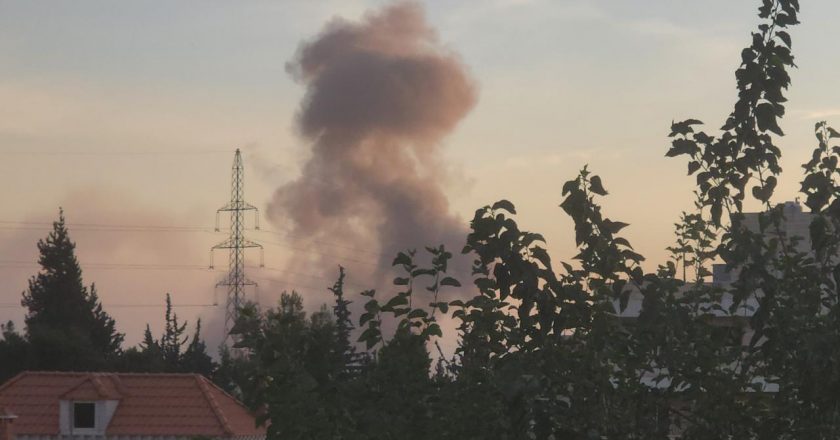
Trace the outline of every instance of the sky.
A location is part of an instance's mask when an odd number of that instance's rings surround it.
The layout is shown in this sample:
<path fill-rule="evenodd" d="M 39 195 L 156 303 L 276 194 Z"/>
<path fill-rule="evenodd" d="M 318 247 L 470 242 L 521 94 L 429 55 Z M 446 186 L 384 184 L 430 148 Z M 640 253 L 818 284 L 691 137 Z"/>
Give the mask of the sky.
<path fill-rule="evenodd" d="M 170 291 L 181 319 L 204 320 L 208 342 L 218 341 L 224 291 L 213 286 L 224 274 L 227 255 L 218 253 L 211 259 L 210 247 L 225 238 L 224 231 L 214 232 L 215 211 L 230 199 L 230 169 L 234 148 L 242 148 L 246 175 L 246 199 L 261 209 L 263 231 L 249 231 L 249 237 L 265 244 L 265 268 L 248 267 L 261 289 L 252 298 L 270 304 L 284 288 L 301 290 L 310 310 L 327 300 L 328 268 L 305 269 L 308 261 L 348 266 L 351 291 L 367 287 L 365 275 L 382 262 L 379 244 L 349 247 L 326 240 L 302 244 L 286 232 L 293 226 L 265 215 L 275 189 L 299 178 L 312 152 L 312 140 L 302 136 L 296 122 L 307 88 L 288 71 L 302 42 L 310 41 L 336 16 L 354 22 L 390 3 L 383 1 L 91 1 L 57 2 L 0 0 L 0 216 L 0 320 L 22 322 L 24 311 L 17 305 L 27 280 L 36 270 L 37 240 L 45 235 L 63 206 L 87 284 L 94 281 L 107 311 L 114 316 L 129 345 L 137 343 L 147 322 L 158 335 L 162 330 L 164 294 Z M 446 179 L 443 186 L 453 216 L 467 223 L 475 209 L 505 197 L 516 204 L 521 228 L 545 234 L 554 260 L 569 260 L 574 254 L 572 224 L 559 208 L 562 184 L 586 164 L 602 178 L 610 195 L 601 201 L 608 216 L 631 224 L 625 235 L 653 268 L 665 260 L 679 212 L 692 209 L 692 183 L 683 160 L 665 158 L 671 121 L 694 117 L 708 123 L 710 129 L 720 126 L 735 100 L 734 70 L 757 22 L 755 1 L 492 0 L 480 1 L 449 0 L 420 2 L 441 44 L 456 55 L 476 85 L 477 101 L 459 124 L 439 142 Z M 835 83 L 840 61 L 831 51 L 840 34 L 832 18 L 840 16 L 840 3 L 830 0 L 803 1 L 801 23 L 791 32 L 796 63 L 781 145 L 783 173 L 775 200 L 795 199 L 803 163 L 814 146 L 813 123 L 823 119 L 840 126 L 840 89 Z M 259 264 L 253 253 L 248 266 Z"/>

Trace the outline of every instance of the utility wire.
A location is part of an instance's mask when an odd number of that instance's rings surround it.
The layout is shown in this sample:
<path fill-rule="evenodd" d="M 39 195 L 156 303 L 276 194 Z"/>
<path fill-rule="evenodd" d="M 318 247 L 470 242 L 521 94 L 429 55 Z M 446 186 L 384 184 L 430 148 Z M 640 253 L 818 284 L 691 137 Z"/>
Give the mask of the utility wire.
<path fill-rule="evenodd" d="M 74 151 L 70 150 L 0 150 L 0 154 L 6 155 L 25 156 L 158 156 L 189 155 L 230 154 L 231 150 L 132 150 L 125 151 L 103 150 L 78 150 Z"/>
<path fill-rule="evenodd" d="M 75 231 L 116 232 L 200 232 L 218 234 L 224 234 L 223 230 L 218 232 L 214 227 L 193 225 L 145 225 L 86 223 L 68 223 L 68 227 Z M 52 222 L 15 221 L 0 220 L 0 231 L 7 230 L 43 230 L 43 227 L 50 227 Z M 378 257 L 385 257 L 386 254 L 368 249 L 359 248 L 321 240 L 308 240 L 308 242 L 315 243 L 322 246 L 327 246 Z M 289 243 L 269 242 L 274 245 L 291 248 L 298 251 L 315 253 L 327 256 L 331 255 L 324 252 L 315 251 L 308 247 L 296 246 L 289 239 Z M 250 229 L 251 232 L 263 232 L 275 235 L 279 237 L 287 237 L 292 238 L 296 236 L 288 232 L 282 232 L 270 230 Z M 343 258 L 364 264 L 381 266 L 380 262 L 364 261 L 355 258 Z"/>

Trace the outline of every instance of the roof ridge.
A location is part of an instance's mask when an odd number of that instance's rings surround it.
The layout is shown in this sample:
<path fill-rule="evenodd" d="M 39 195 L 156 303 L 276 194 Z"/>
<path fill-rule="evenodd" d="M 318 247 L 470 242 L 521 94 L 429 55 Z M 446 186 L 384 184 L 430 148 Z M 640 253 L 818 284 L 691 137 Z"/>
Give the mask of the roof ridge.
<path fill-rule="evenodd" d="M 108 377 L 118 393 L 123 396 L 129 396 L 130 394 L 127 390 L 125 386 L 119 376 L 119 374 L 113 374 Z"/>
<path fill-rule="evenodd" d="M 206 400 L 222 426 L 224 432 L 229 435 L 233 435 L 234 433 L 227 418 L 210 392 L 205 378 L 199 374 L 192 374 L 201 391 Z"/>
<path fill-rule="evenodd" d="M 89 376 L 91 381 L 96 389 L 100 396 L 103 396 L 108 394 L 104 388 L 104 383 L 103 385 L 100 379 L 100 378 L 97 374 L 90 374 Z"/>
<path fill-rule="evenodd" d="M 59 394 L 58 398 L 63 398 L 69 394 L 73 392 L 88 382 L 92 383 L 97 392 L 101 397 L 102 393 L 100 388 L 95 383 L 91 374 L 81 373 L 81 376 L 77 378 L 75 382 L 71 386 L 67 388 Z"/>
<path fill-rule="evenodd" d="M 4 391 L 7 387 L 8 388 L 27 374 L 27 371 L 23 371 L 9 379 L 4 383 L 0 385 L 0 392 Z"/>
<path fill-rule="evenodd" d="M 163 372 L 159 373 L 149 372 L 129 372 L 107 371 L 64 371 L 42 370 L 26 370 L 18 374 L 38 375 L 39 376 L 45 375 L 66 376 L 101 375 L 99 376 L 138 376 L 142 377 L 147 376 L 184 377 L 192 377 L 197 373 L 181 373 Z"/>
<path fill-rule="evenodd" d="M 255 413 L 252 410 L 237 398 L 229 393 L 212 381 L 208 379 L 202 375 L 202 378 L 209 386 L 218 391 L 235 402 L 239 406 L 247 412 L 248 414 L 252 415 Z"/>

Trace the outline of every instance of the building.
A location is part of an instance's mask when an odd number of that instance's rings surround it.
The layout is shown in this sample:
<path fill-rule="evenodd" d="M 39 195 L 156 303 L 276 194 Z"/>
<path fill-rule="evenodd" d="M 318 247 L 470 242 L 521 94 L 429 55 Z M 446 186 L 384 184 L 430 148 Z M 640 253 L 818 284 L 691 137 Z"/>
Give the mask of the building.
<path fill-rule="evenodd" d="M 171 440 L 193 438 L 244 440 L 264 440 L 265 428 L 256 426 L 255 418 L 242 404 L 201 375 L 189 374 L 82 373 L 77 372 L 23 372 L 0 386 L 0 440 L 47 440 L 70 439 L 100 440 Z"/>
<path fill-rule="evenodd" d="M 748 346 L 755 333 L 748 323 L 759 306 L 757 292 L 743 299 L 737 308 L 733 309 L 734 299 L 731 293 L 725 291 L 720 295 L 720 302 L 700 304 L 703 313 L 710 317 L 709 321 L 712 325 L 731 329 L 730 345 L 734 348 Z M 812 214 L 804 211 L 798 201 L 790 201 L 782 203 L 783 220 L 777 229 L 765 230 L 765 238 L 776 237 L 794 241 L 797 252 L 811 253 L 811 245 L 809 227 L 813 218 Z M 616 313 L 624 326 L 632 326 L 640 315 L 644 298 L 639 290 L 633 289 L 625 309 L 620 309 L 618 300 L 613 302 Z M 730 268 L 724 263 L 714 263 L 712 267 L 710 284 L 728 290 L 738 278 L 739 267 Z M 641 382 L 646 386 L 663 389 L 672 385 L 666 368 L 660 368 L 643 375 Z M 770 394 L 779 392 L 779 385 L 769 378 L 755 376 L 750 383 L 755 389 L 745 390 L 745 394 L 756 392 Z M 760 233 L 759 213 L 744 213 L 744 225 L 750 232 Z M 669 423 L 670 439 L 680 439 L 682 430 L 682 420 L 673 420 Z M 674 400 L 671 405 L 683 412 L 690 412 L 690 402 Z M 680 295 L 694 287 L 687 284 L 676 294 Z M 738 368 L 733 364 L 732 371 Z"/>

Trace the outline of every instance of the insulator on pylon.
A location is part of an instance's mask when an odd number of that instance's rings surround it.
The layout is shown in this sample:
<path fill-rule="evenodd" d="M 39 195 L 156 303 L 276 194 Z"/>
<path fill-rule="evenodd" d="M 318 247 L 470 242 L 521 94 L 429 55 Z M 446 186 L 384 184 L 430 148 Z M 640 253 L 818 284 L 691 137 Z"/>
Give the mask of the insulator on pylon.
<path fill-rule="evenodd" d="M 244 201 L 244 169 L 240 151 L 238 148 L 235 153 L 232 169 L 231 201 L 216 212 L 216 230 L 219 231 L 219 217 L 222 212 L 230 212 L 229 238 L 211 248 L 211 269 L 213 265 L 213 251 L 217 249 L 229 249 L 229 267 L 228 274 L 215 287 L 227 287 L 227 297 L 225 307 L 225 314 L 224 341 L 228 340 L 229 333 L 238 316 L 241 305 L 244 298 L 246 286 L 257 286 L 256 282 L 249 280 L 245 275 L 244 252 L 246 248 L 260 247 L 260 255 L 261 267 L 263 267 L 264 258 L 262 246 L 244 237 L 244 211 L 254 211 L 256 228 L 259 229 L 259 213 L 257 208 Z"/>

